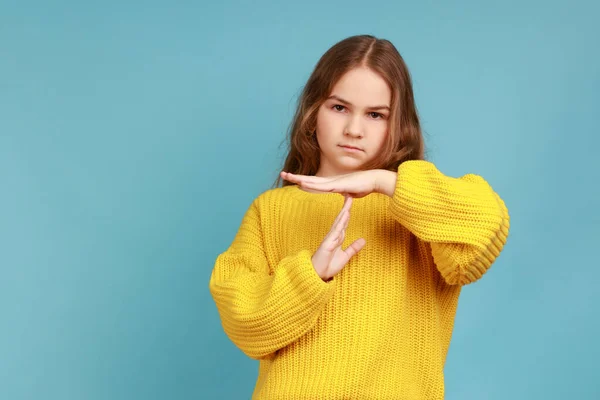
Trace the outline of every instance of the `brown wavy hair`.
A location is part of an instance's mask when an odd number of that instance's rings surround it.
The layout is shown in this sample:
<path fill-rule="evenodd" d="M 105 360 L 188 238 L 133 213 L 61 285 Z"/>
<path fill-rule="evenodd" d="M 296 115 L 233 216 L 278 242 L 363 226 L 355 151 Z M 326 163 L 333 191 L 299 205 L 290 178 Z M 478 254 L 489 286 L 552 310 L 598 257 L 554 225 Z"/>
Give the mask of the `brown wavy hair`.
<path fill-rule="evenodd" d="M 425 159 L 424 142 L 414 98 L 410 73 L 401 55 L 390 41 L 369 35 L 355 35 L 342 40 L 334 45 L 320 58 L 302 91 L 297 103 L 295 114 L 289 128 L 285 141 L 288 145 L 286 158 L 282 170 L 296 174 L 313 175 L 317 172 L 320 161 L 320 152 L 315 133 L 318 110 L 330 94 L 338 80 L 349 70 L 359 67 L 366 67 L 379 74 L 387 83 L 391 90 L 391 107 L 387 139 L 377 156 L 371 161 L 363 166 L 362 170 L 373 169 L 383 169 L 395 171 L 402 162 L 409 160 Z M 274 187 L 293 185 L 279 176 L 273 184 Z"/>

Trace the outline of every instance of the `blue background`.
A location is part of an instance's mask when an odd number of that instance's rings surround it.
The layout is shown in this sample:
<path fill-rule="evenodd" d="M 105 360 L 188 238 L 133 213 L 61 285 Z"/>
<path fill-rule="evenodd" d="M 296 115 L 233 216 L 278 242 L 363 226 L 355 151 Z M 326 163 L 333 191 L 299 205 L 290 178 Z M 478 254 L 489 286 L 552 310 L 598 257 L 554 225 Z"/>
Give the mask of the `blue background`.
<path fill-rule="evenodd" d="M 350 35 L 369 33 L 393 41 L 409 66 L 431 161 L 450 177 L 477 172 L 504 198 L 511 215 L 511 234 L 504 252 L 482 280 L 463 289 L 445 370 L 447 399 L 599 399 L 598 244 L 600 237 L 600 166 L 598 161 L 600 96 L 599 7 L 597 2 L 508 1 L 500 2 L 465 1 L 452 5 L 439 2 L 229 2 L 107 2 L 43 1 L 2 2 L 0 10 L 0 399 L 249 399 L 259 366 L 227 340 L 207 285 L 216 256 L 228 247 L 251 200 L 272 185 L 284 157 L 282 144 L 299 93 L 319 57 L 336 42 Z"/>

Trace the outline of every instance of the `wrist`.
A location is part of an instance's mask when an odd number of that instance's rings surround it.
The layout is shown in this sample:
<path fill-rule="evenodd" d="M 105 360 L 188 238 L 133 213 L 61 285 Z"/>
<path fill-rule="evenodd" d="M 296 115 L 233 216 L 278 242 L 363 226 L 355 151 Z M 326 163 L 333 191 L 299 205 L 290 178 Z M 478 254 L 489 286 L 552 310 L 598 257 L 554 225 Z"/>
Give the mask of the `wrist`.
<path fill-rule="evenodd" d="M 378 193 L 384 194 L 390 197 L 393 197 L 396 185 L 397 177 L 397 172 L 381 169 L 377 170 L 376 183 L 375 185 L 377 194 Z"/>
<path fill-rule="evenodd" d="M 313 254 L 313 257 L 311 257 L 311 264 L 312 264 L 316 274 L 325 282 L 329 282 L 332 278 L 333 277 L 327 277 L 325 273 L 321 272 L 323 270 L 317 266 L 317 263 L 314 258 L 315 258 Z"/>

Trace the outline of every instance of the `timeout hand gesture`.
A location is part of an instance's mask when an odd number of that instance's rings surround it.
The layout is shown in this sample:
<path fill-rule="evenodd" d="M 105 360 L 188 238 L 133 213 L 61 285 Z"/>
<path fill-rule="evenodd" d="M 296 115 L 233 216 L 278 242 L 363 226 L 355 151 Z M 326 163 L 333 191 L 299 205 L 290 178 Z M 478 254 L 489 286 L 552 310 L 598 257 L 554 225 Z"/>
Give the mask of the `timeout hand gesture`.
<path fill-rule="evenodd" d="M 332 227 L 317 250 L 312 257 L 312 263 L 318 275 L 325 281 L 329 280 L 343 269 L 350 259 L 363 248 L 366 243 L 365 239 L 361 238 L 356 240 L 345 250 L 341 248 L 349 221 L 352 198 L 360 198 L 374 192 L 379 192 L 377 177 L 379 176 L 376 170 L 359 171 L 343 175 L 328 177 L 321 177 L 293 174 L 282 171 L 280 176 L 284 179 L 297 184 L 303 188 L 324 192 L 336 192 L 344 195 L 345 201 L 342 209 L 335 220 Z"/>

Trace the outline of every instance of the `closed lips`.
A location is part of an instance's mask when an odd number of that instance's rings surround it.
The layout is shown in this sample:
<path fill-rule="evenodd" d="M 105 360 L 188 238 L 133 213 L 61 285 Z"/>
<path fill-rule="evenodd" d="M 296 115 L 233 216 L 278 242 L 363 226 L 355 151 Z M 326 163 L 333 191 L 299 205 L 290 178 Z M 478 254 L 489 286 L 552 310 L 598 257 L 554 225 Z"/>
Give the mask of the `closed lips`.
<path fill-rule="evenodd" d="M 363 150 L 357 147 L 346 145 L 340 145 L 341 147 L 345 147 L 358 150 Z"/>

